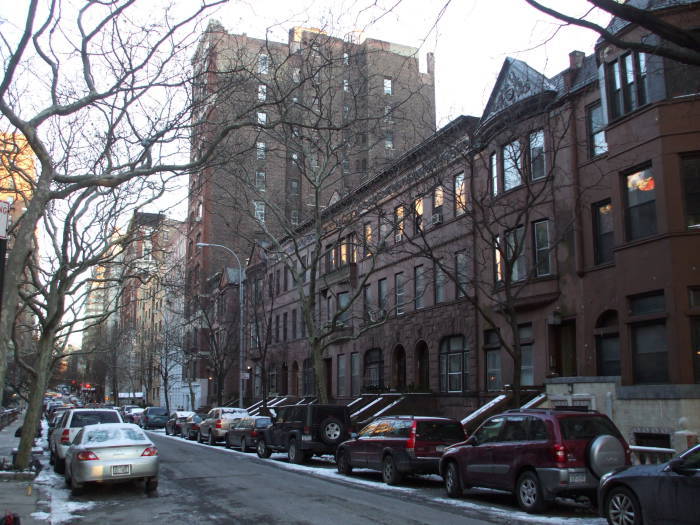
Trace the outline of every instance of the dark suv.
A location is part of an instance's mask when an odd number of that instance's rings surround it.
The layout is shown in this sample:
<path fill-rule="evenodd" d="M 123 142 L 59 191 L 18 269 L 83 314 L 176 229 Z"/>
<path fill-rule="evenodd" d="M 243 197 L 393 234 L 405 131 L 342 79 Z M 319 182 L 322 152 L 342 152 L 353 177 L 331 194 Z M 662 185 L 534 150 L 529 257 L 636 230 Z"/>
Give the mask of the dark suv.
<path fill-rule="evenodd" d="M 331 454 L 335 453 L 337 445 L 348 438 L 351 426 L 349 409 L 342 405 L 322 405 L 308 404 L 275 407 L 276 414 L 271 425 L 260 433 L 257 444 L 257 453 L 260 458 L 268 458 L 273 451 L 280 452 L 287 452 L 290 462 L 298 464 L 310 459 L 312 455 Z"/>
<path fill-rule="evenodd" d="M 456 420 L 436 417 L 401 416 L 390 416 L 378 418 L 362 429 L 356 437 L 340 444 L 336 454 L 337 469 L 341 473 L 349 475 L 354 467 L 381 470 L 384 482 L 391 485 L 399 483 L 403 475 L 417 473 L 439 473 L 439 460 L 447 446 L 465 440 L 466 436 L 460 422 Z"/>
<path fill-rule="evenodd" d="M 612 421 L 605 415 L 590 411 L 547 409 L 511 410 L 486 420 L 467 441 L 447 449 L 440 461 L 440 472 L 444 479 L 447 493 L 452 497 L 460 496 L 464 489 L 476 486 L 507 490 L 514 493 L 520 507 L 527 512 L 540 512 L 557 497 L 571 497 L 586 496 L 593 501 L 600 477 L 617 468 L 630 464 L 630 453 L 628 445 Z"/>
<path fill-rule="evenodd" d="M 168 413 L 165 407 L 147 407 L 141 416 L 140 425 L 143 429 L 164 428 L 168 418 Z"/>

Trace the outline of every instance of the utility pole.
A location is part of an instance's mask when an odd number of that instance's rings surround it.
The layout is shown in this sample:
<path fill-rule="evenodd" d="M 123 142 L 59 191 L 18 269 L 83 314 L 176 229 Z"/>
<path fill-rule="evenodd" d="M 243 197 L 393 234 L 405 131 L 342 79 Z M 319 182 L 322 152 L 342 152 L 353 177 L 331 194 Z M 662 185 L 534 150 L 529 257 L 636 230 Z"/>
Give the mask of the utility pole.
<path fill-rule="evenodd" d="M 7 229 L 10 207 L 10 203 L 5 201 L 0 201 L 0 316 L 2 316 L 2 301 L 4 289 L 4 284 L 5 264 L 7 245 Z"/>

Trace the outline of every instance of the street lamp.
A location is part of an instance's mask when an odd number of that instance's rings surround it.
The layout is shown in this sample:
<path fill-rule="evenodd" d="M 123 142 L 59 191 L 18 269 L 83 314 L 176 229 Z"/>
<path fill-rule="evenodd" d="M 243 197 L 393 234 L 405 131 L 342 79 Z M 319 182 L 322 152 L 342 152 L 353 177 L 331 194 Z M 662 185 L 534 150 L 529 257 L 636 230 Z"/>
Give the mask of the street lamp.
<path fill-rule="evenodd" d="M 246 408 L 243 406 L 244 390 L 244 371 L 243 373 L 244 359 L 243 349 L 244 341 L 244 304 L 243 283 L 245 279 L 242 266 L 239 258 L 233 250 L 224 245 L 211 243 L 200 243 L 195 244 L 198 247 L 211 247 L 224 249 L 234 257 L 238 265 L 239 273 L 239 408 Z"/>

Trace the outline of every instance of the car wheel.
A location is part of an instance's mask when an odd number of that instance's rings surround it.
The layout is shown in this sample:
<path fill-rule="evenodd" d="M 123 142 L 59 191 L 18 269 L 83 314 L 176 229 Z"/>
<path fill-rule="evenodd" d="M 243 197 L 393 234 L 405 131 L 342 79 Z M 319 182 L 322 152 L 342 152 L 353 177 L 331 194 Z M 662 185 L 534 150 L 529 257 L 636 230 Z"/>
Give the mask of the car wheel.
<path fill-rule="evenodd" d="M 337 469 L 339 473 L 346 475 L 350 475 L 352 472 L 352 466 L 350 462 L 349 453 L 342 451 L 338 453 L 336 461 L 337 465 Z"/>
<path fill-rule="evenodd" d="M 256 449 L 257 455 L 261 458 L 269 458 L 271 454 L 270 450 L 266 445 L 265 441 L 259 438 Z"/>
<path fill-rule="evenodd" d="M 334 417 L 329 417 L 322 422 L 320 428 L 320 436 L 322 441 L 328 445 L 335 445 L 342 441 L 344 428 L 343 423 L 338 419 Z"/>
<path fill-rule="evenodd" d="M 155 492 L 157 490 L 158 486 L 158 479 L 157 477 L 147 478 L 145 485 L 145 489 L 147 493 Z"/>
<path fill-rule="evenodd" d="M 62 474 L 61 475 L 65 473 L 65 459 L 61 459 L 61 458 L 57 456 L 54 461 L 54 469 L 55 473 L 60 474 Z"/>
<path fill-rule="evenodd" d="M 199 431 L 198 430 L 196 439 L 198 443 L 204 443 L 203 437 L 201 431 Z"/>
<path fill-rule="evenodd" d="M 213 432 L 211 431 L 210 430 L 208 437 L 208 444 L 211 446 L 215 446 L 216 444 L 216 443 Z"/>
<path fill-rule="evenodd" d="M 230 440 L 230 436 L 229 433 L 226 433 L 225 435 L 224 444 L 225 448 L 230 449 L 231 449 L 232 445 Z"/>
<path fill-rule="evenodd" d="M 537 513 L 542 512 L 545 508 L 541 485 L 539 479 L 535 473 L 531 471 L 526 471 L 518 478 L 515 489 L 516 498 L 520 507 L 528 513 Z"/>
<path fill-rule="evenodd" d="M 624 487 L 614 487 L 606 497 L 604 510 L 606 519 L 610 525 L 641 525 L 643 521 L 641 513 L 641 509 L 636 497 L 631 491 Z"/>
<path fill-rule="evenodd" d="M 384 482 L 389 485 L 394 485 L 398 484 L 401 480 L 401 474 L 398 472 L 393 456 L 389 455 L 389 454 L 385 456 L 383 461 L 382 476 Z"/>
<path fill-rule="evenodd" d="M 247 443 L 245 438 L 241 438 L 240 445 L 240 449 L 242 452 L 246 452 L 248 449 Z"/>
<path fill-rule="evenodd" d="M 463 490 L 457 463 L 453 461 L 448 463 L 444 478 L 447 495 L 452 498 L 456 498 L 462 496 Z"/>
<path fill-rule="evenodd" d="M 297 439 L 293 439 L 289 441 L 288 457 L 290 463 L 297 464 L 303 464 L 305 458 Z"/>

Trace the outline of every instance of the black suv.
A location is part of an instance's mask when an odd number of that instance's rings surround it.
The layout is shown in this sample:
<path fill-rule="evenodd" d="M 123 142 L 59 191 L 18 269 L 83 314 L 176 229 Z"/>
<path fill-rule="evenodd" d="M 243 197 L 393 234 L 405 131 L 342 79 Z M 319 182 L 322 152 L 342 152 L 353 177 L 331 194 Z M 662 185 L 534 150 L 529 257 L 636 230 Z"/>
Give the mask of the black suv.
<path fill-rule="evenodd" d="M 272 452 L 288 452 L 289 462 L 299 464 L 309 459 L 315 454 L 334 454 L 338 444 L 349 438 L 351 425 L 349 409 L 343 405 L 324 405 L 308 404 L 276 407 L 272 425 L 262 431 L 258 439 L 257 448 L 257 453 L 260 458 L 268 458 Z"/>

